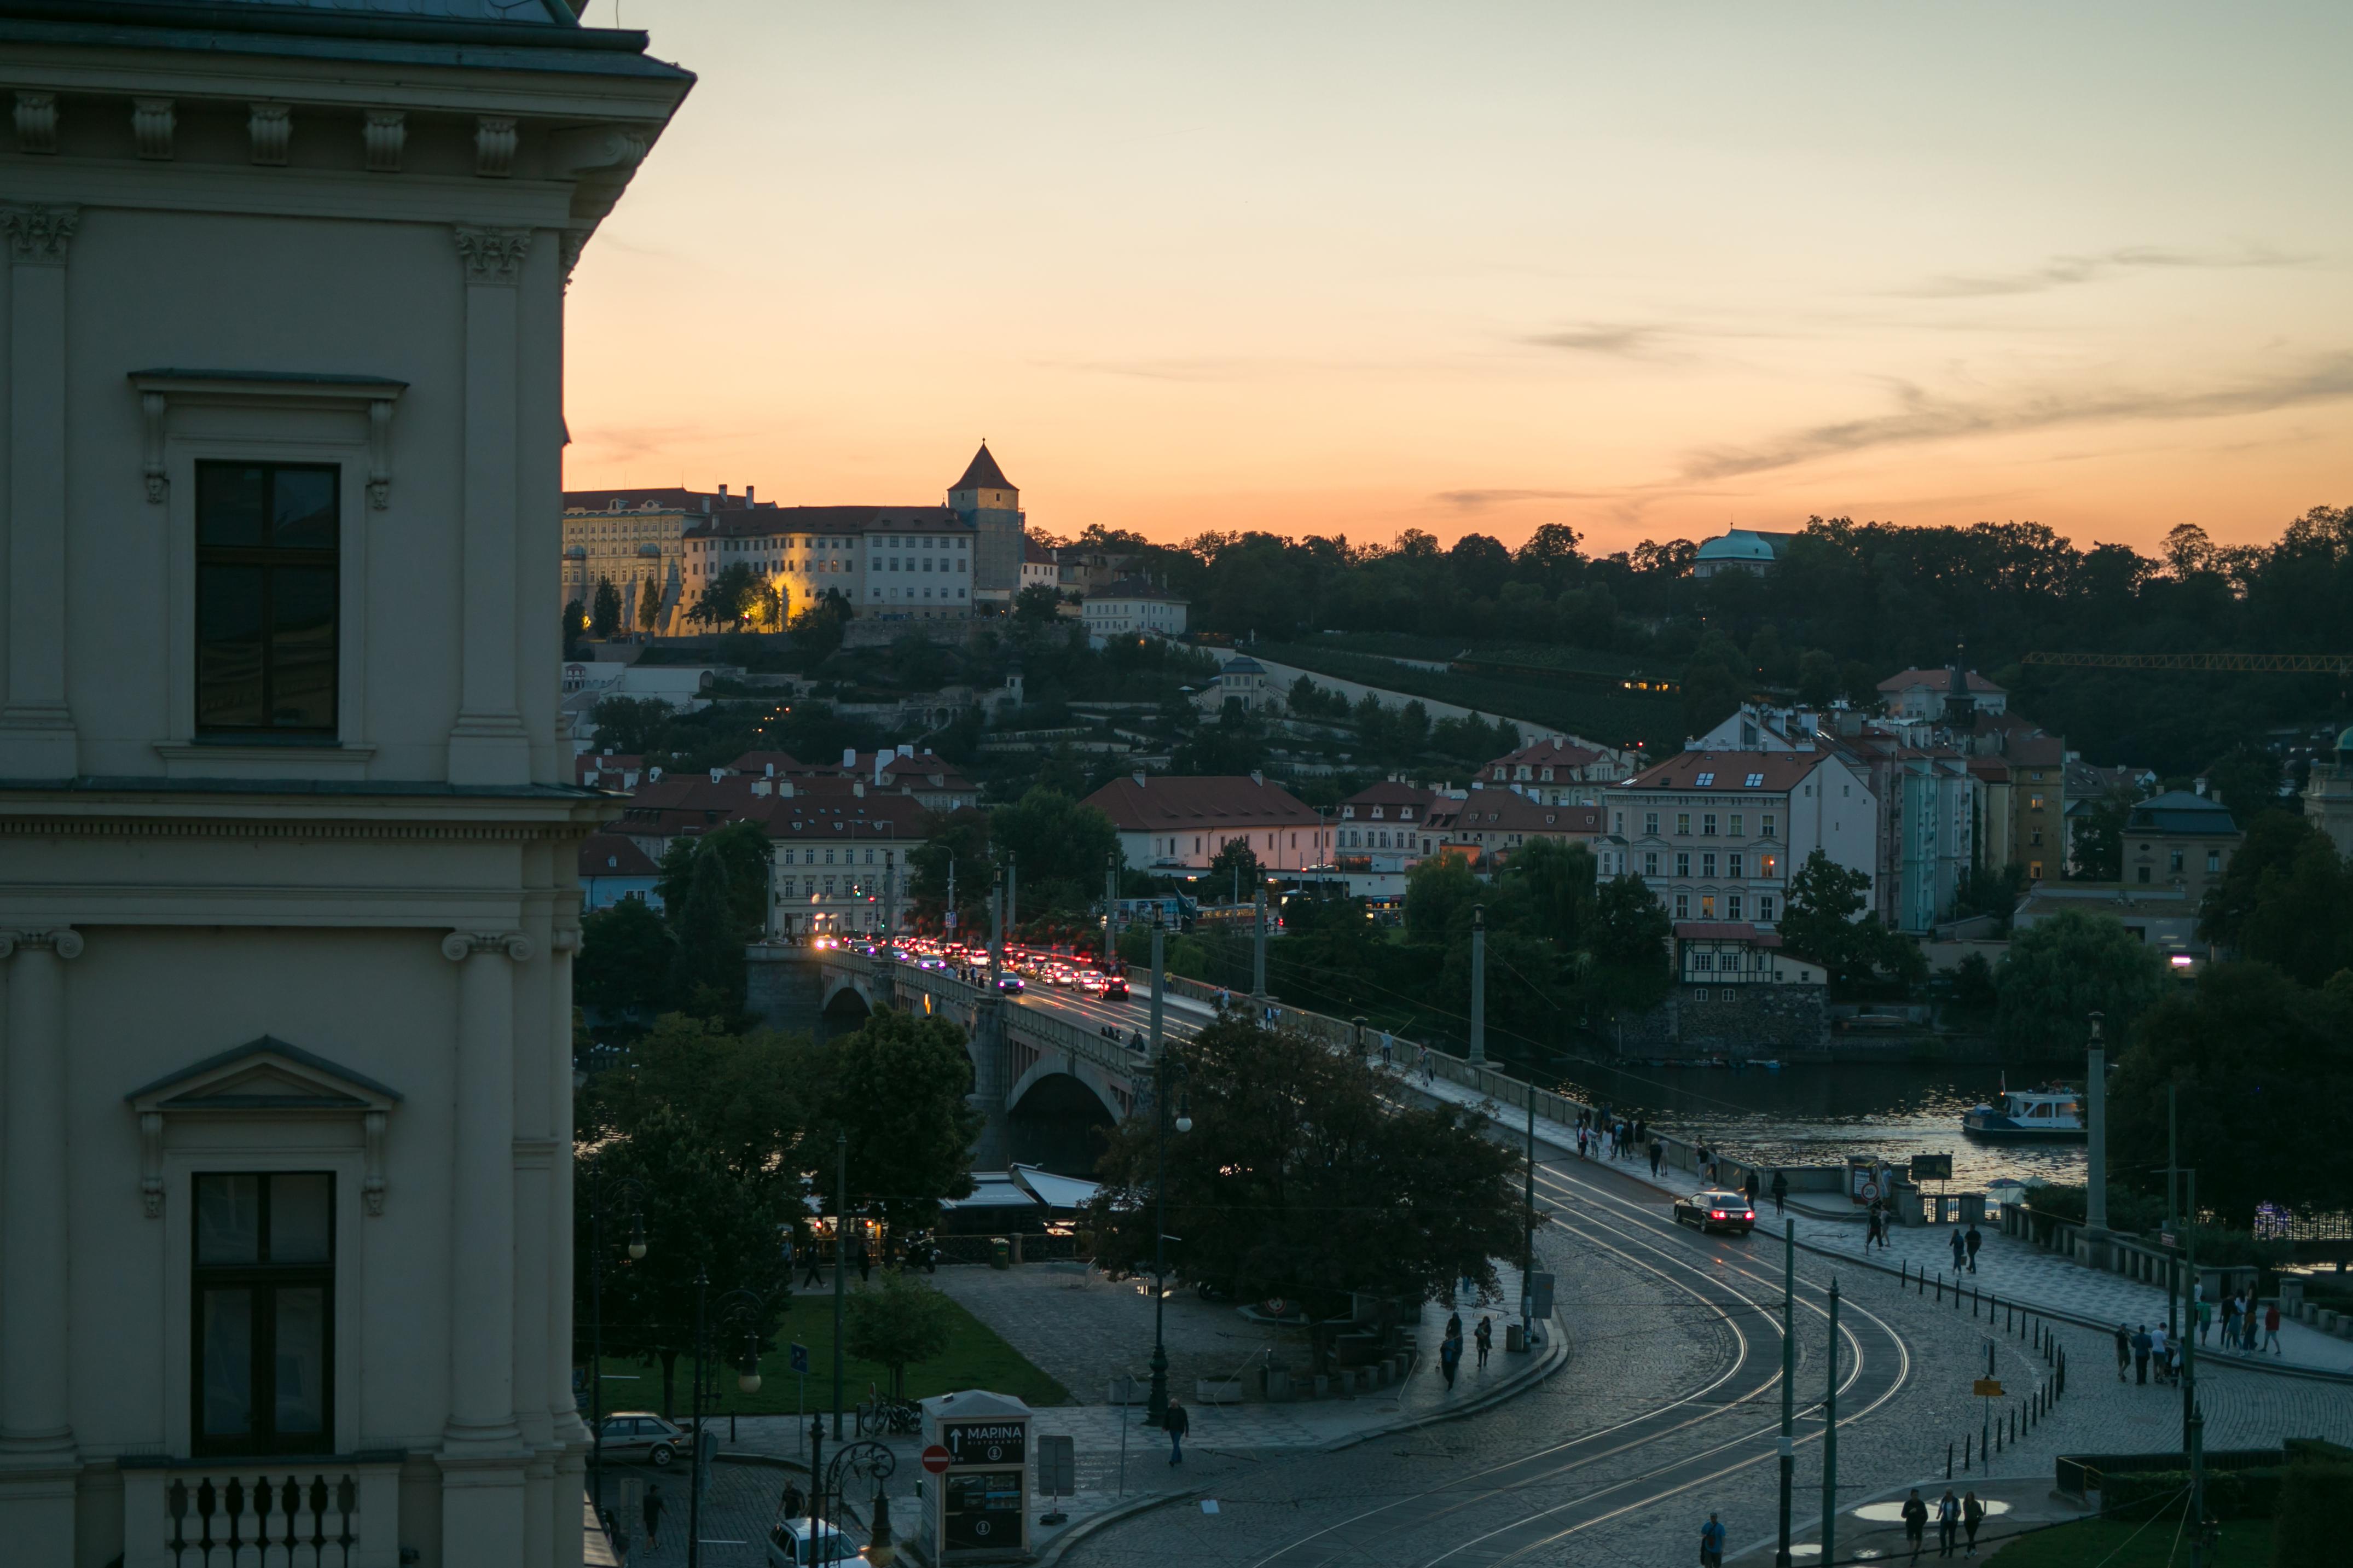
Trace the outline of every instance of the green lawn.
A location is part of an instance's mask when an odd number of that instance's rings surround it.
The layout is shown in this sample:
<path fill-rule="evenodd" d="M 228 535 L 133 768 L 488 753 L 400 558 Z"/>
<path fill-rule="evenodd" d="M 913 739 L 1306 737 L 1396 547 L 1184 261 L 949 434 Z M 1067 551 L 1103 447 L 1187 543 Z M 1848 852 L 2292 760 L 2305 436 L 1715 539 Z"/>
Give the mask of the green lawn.
<path fill-rule="evenodd" d="M 2191 1557 L 2187 1539 L 2177 1541 L 2178 1517 L 2143 1524 L 2094 1519 L 2061 1525 L 2023 1536 L 1991 1554 L 2002 1568 L 2187 1568 Z M 2273 1521 L 2259 1518 L 2221 1524 L 2218 1551 L 2209 1559 L 2208 1568 L 2270 1568 Z"/>
<path fill-rule="evenodd" d="M 833 1336 L 832 1294 L 807 1290 L 793 1296 L 777 1334 L 778 1348 L 762 1360 L 763 1386 L 754 1394 L 740 1393 L 732 1365 L 717 1370 L 718 1395 L 710 1409 L 719 1414 L 772 1415 L 795 1413 L 800 1380 L 791 1373 L 788 1346 L 798 1342 L 809 1350 L 808 1408 L 830 1407 Z M 1066 1404 L 1069 1392 L 959 1305 L 950 1302 L 957 1324 L 948 1351 L 940 1358 L 907 1368 L 905 1388 L 908 1397 L 918 1399 L 961 1389 L 982 1388 L 1019 1397 L 1034 1406 Z M 661 1389 L 660 1364 L 639 1365 L 608 1356 L 606 1362 L 606 1409 L 659 1409 Z M 870 1383 L 888 1392 L 888 1370 L 851 1357 L 844 1364 L 844 1401 L 852 1405 L 865 1398 Z M 691 1378 L 691 1364 L 682 1357 L 677 1370 L 676 1415 L 687 1413 Z M 713 1334 L 714 1353 L 722 1342 Z"/>

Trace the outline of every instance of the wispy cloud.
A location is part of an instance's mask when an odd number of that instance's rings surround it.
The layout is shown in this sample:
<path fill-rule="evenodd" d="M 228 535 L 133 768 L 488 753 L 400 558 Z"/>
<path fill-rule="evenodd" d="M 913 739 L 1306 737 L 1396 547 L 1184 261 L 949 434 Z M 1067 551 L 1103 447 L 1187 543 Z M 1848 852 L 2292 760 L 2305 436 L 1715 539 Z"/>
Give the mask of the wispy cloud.
<path fill-rule="evenodd" d="M 2353 353 L 2340 353 L 2311 361 L 2300 368 L 2222 387 L 2182 393 L 2122 388 L 2026 394 L 2010 401 L 1969 401 L 1943 397 L 1909 385 L 1899 387 L 1897 412 L 1794 430 L 1753 447 L 1704 448 L 1693 454 L 1680 471 L 1686 479 L 1715 479 L 1764 471 L 1881 447 L 2008 434 L 2104 421 L 2211 419 L 2353 397 Z"/>
<path fill-rule="evenodd" d="M 2103 280 L 2137 271 L 2169 269 L 2217 269 L 2295 267 L 2311 264 L 2317 258 L 2287 254 L 2259 247 L 2231 253 L 2202 252 L 2152 247 L 2129 247 L 2091 255 L 2056 255 L 2040 266 L 2010 273 L 1944 275 L 1914 289 L 1894 290 L 1900 297 L 1936 299 L 2025 295 Z"/>
<path fill-rule="evenodd" d="M 1650 353 L 1666 333 L 1657 327 L 1635 323 L 1589 323 L 1579 328 L 1533 335 L 1521 340 L 1530 345 L 1568 352 L 1631 357 Z"/>
<path fill-rule="evenodd" d="M 1542 489 L 1481 489 L 1448 490 L 1436 493 L 1431 500 L 1462 511 L 1482 510 L 1492 507 L 1530 501 L 1551 500 L 1592 500 L 1615 499 L 1618 492 Z"/>
<path fill-rule="evenodd" d="M 601 462 L 624 461 L 667 451 L 717 434 L 723 437 L 733 433 L 715 432 L 707 427 L 685 425 L 665 426 L 625 425 L 578 429 L 570 433 L 574 458 L 589 458 Z"/>

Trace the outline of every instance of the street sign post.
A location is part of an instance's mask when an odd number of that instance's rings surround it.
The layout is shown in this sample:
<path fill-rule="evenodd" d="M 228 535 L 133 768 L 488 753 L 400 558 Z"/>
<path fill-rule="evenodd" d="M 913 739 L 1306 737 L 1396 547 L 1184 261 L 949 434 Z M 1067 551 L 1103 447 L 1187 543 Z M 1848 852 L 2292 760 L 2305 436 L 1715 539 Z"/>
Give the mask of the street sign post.
<path fill-rule="evenodd" d="M 1977 1396 L 1991 1399 L 2005 1397 L 2004 1386 L 1997 1378 L 1982 1377 L 1975 1380 L 1973 1385 L 1973 1394 Z"/>
<path fill-rule="evenodd" d="M 1041 1435 L 1038 1440 L 1038 1490 L 1041 1495 L 1058 1500 L 1075 1495 L 1074 1438 L 1067 1435 Z M 1053 1525 L 1066 1522 L 1069 1516 L 1059 1507 L 1059 1500 L 1056 1508 L 1040 1518 L 1040 1524 Z"/>
<path fill-rule="evenodd" d="M 809 1366 L 809 1353 L 807 1346 L 794 1342 L 789 1347 L 789 1367 L 797 1378 L 796 1428 L 798 1441 L 805 1455 L 807 1451 L 806 1383 Z"/>

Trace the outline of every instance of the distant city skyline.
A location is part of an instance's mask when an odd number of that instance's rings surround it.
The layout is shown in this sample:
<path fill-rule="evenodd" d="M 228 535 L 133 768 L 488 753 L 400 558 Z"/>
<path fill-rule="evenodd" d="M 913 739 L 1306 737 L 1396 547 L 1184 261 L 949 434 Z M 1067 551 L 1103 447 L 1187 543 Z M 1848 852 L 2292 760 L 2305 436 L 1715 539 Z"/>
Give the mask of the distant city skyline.
<path fill-rule="evenodd" d="M 2227 543 L 2267 540 L 2308 506 L 2353 501 L 2353 218 L 2332 191 L 2353 121 L 2332 74 L 2353 43 L 2353 16 L 2333 7 L 1980 6 L 1964 12 L 1378 6 L 770 8 L 738 0 L 628 0 L 617 16 L 702 79 L 580 267 L 569 295 L 566 487 L 750 484 L 783 504 L 934 501 L 984 436 L 1019 485 L 1033 528 L 1068 535 L 1097 523 L 1169 541 L 1215 528 L 1388 539 L 1407 527 L 1520 541 L 1544 522 L 1572 524 L 1595 552 L 1839 514 L 1917 524 L 2017 520 L 2147 550 L 2185 521 Z M 615 0 L 592 0 L 587 23 L 614 26 Z"/>

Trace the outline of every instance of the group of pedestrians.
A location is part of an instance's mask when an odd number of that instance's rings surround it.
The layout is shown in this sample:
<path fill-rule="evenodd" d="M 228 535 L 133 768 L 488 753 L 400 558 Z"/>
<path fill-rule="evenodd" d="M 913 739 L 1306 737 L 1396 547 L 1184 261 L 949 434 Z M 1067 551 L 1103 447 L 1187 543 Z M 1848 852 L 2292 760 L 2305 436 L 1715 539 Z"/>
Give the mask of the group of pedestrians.
<path fill-rule="evenodd" d="M 1975 1556 L 1978 1531 L 1988 1510 L 1971 1489 L 1959 1497 L 1948 1487 L 1934 1506 L 1933 1516 L 1938 1531 L 1940 1557 L 1954 1556 L 1957 1533 L 1966 1533 L 1965 1556 Z M 1931 1518 L 1931 1506 L 1923 1500 L 1918 1489 L 1913 1488 L 1900 1512 L 1914 1563 L 1923 1549 L 1926 1528 Z"/>
<path fill-rule="evenodd" d="M 1579 1112 L 1574 1131 L 1580 1158 L 1629 1159 L 1646 1145 L 1648 1130 L 1643 1119 L 1614 1114 L 1607 1105 Z M 1652 1144 L 1651 1163 L 1654 1175 L 1663 1149 Z"/>
<path fill-rule="evenodd" d="M 2248 1354 L 2272 1353 L 2284 1356 L 2279 1336 L 2282 1320 L 2277 1302 L 2259 1303 L 2252 1289 L 2242 1292 L 2234 1292 L 2221 1310 L 2223 1350 L 2237 1350 Z M 2199 1303 L 2202 1342 L 2209 1310 L 2201 1300 Z"/>
<path fill-rule="evenodd" d="M 1454 1386 L 1465 1348 L 1462 1321 L 1459 1312 L 1451 1313 L 1440 1348 L 1440 1370 L 1450 1390 Z M 1486 1368 L 1493 1345 L 1493 1331 L 1491 1318 L 1482 1314 L 1478 1321 L 1473 1338 L 1477 1368 L 1482 1371 Z"/>
<path fill-rule="evenodd" d="M 1971 1221 L 1965 1232 L 1957 1229 L 1950 1233 L 1949 1239 L 1955 1274 L 1968 1272 L 1973 1274 L 1977 1272 L 1977 1259 L 1984 1239 L 1975 1221 Z"/>

